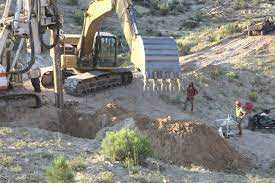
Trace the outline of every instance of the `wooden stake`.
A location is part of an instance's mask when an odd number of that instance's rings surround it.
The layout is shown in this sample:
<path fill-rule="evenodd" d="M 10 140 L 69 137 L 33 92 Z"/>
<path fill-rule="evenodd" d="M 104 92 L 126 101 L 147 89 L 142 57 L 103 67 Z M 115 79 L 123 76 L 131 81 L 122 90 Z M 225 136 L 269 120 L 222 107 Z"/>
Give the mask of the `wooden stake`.
<path fill-rule="evenodd" d="M 56 48 L 51 49 L 51 56 L 53 60 L 53 64 L 54 82 L 54 87 L 55 99 L 55 103 L 57 108 L 63 109 L 63 105 L 64 101 L 63 96 L 63 88 L 62 77 L 61 62 L 60 45 L 61 44 L 58 44 L 54 47 Z M 52 43 L 56 37 L 56 32 L 52 32 L 51 35 L 51 37 Z"/>

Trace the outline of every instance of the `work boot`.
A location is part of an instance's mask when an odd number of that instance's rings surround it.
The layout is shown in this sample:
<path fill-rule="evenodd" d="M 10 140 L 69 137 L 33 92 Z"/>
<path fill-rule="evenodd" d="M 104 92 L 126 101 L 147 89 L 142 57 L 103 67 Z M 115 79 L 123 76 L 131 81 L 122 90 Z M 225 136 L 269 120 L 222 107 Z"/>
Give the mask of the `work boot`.
<path fill-rule="evenodd" d="M 239 131 L 238 135 L 241 136 L 242 136 L 242 131 Z"/>
<path fill-rule="evenodd" d="M 34 92 L 39 93 L 41 93 L 40 81 L 39 78 L 32 78 L 31 81 L 32 85 L 34 89 Z"/>
<path fill-rule="evenodd" d="M 37 93 L 41 93 L 41 89 L 35 89 L 36 94 Z"/>

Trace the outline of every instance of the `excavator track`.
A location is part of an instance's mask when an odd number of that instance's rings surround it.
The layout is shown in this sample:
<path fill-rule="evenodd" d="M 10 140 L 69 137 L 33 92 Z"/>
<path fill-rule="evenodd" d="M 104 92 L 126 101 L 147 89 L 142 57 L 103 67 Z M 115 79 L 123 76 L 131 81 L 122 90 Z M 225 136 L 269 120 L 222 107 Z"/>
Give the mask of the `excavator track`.
<path fill-rule="evenodd" d="M 96 92 L 104 89 L 111 88 L 119 86 L 128 85 L 132 82 L 133 78 L 133 76 L 132 72 L 127 69 L 120 68 L 116 69 L 112 69 L 111 72 L 105 71 L 97 71 L 99 70 L 87 72 L 82 74 L 78 74 L 74 76 L 71 76 L 66 79 L 64 84 L 64 88 L 67 94 L 74 96 L 82 96 L 95 93 Z"/>
<path fill-rule="evenodd" d="M 0 105 L 4 107 L 10 106 L 17 107 L 24 107 L 33 108 L 37 108 L 41 107 L 41 100 L 39 96 L 35 94 L 31 93 L 14 93 L 10 94 L 9 93 L 5 94 L 0 94 Z"/>

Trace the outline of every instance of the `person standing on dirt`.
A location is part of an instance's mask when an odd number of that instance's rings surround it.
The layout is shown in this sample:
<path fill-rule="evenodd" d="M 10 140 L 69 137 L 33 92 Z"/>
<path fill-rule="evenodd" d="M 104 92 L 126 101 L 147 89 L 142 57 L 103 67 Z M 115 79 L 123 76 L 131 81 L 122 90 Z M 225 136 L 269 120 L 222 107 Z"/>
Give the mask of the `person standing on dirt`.
<path fill-rule="evenodd" d="M 40 93 L 41 91 L 40 83 L 41 71 L 38 65 L 36 64 L 34 64 L 31 68 L 29 72 L 28 71 L 28 75 L 31 80 L 31 82 L 35 92 Z"/>
<path fill-rule="evenodd" d="M 239 134 L 241 137 L 242 133 L 242 122 L 245 116 L 246 116 L 246 112 L 242 105 L 240 101 L 236 101 L 235 104 L 236 116 L 236 120 L 238 124 Z"/>
<path fill-rule="evenodd" d="M 194 106 L 194 100 L 195 96 L 199 93 L 198 92 L 193 83 L 194 82 L 191 82 L 188 87 L 187 90 L 187 95 L 186 100 L 184 104 L 184 109 L 185 111 L 189 102 L 191 105 L 191 112 L 193 112 Z"/>
<path fill-rule="evenodd" d="M 253 113 L 252 112 L 254 108 L 254 106 L 252 102 L 246 102 L 246 104 L 244 106 L 246 113 L 247 114 Z"/>

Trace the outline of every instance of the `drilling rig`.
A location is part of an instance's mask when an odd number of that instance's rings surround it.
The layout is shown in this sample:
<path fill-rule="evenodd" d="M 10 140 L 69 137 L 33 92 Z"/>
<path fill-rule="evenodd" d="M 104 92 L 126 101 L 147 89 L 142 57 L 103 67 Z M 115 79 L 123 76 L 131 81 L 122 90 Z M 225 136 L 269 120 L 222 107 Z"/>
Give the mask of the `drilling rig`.
<path fill-rule="evenodd" d="M 14 4 L 12 0 L 6 0 L 5 7 L 3 15 L 0 21 L 0 64 L 1 68 L 5 68 L 1 75 L 7 80 L 7 87 L 2 87 L 0 94 L 0 100 L 5 102 L 4 104 L 11 102 L 15 105 L 22 106 L 26 105 L 29 107 L 39 107 L 41 103 L 39 96 L 25 89 L 22 85 L 22 75 L 28 72 L 35 63 L 36 65 L 36 58 L 40 55 L 55 47 L 58 44 L 60 36 L 60 30 L 62 23 L 57 7 L 57 2 L 54 0 L 18 0 Z M 24 57 L 21 55 L 27 55 Z"/>
<path fill-rule="evenodd" d="M 82 35 L 69 35 L 71 34 L 60 35 L 60 30 L 62 26 L 62 19 L 58 12 L 56 0 L 17 0 L 15 8 L 12 8 L 12 0 L 7 0 L 3 16 L 0 22 L 1 26 L 0 42 L 1 66 L 5 68 L 5 72 L 9 85 L 14 85 L 21 82 L 22 74 L 27 73 L 36 61 L 36 57 L 50 49 L 59 50 L 58 42 L 62 42 L 61 57 L 61 68 L 57 67 L 54 63 L 55 72 L 50 71 L 43 75 L 42 80 L 42 86 L 47 87 L 55 85 L 55 93 L 62 93 L 62 88 L 57 84 L 64 80 L 64 88 L 67 93 L 75 96 L 79 96 L 110 87 L 131 84 L 133 77 L 132 71 L 117 64 L 117 36 L 107 32 L 101 32 L 100 28 L 103 21 L 108 16 L 114 12 L 117 14 L 124 36 L 129 47 L 131 57 L 130 60 L 134 65 L 142 74 L 146 85 L 148 80 L 161 81 L 162 84 L 167 82 L 178 84 L 174 81 L 180 79 L 180 67 L 177 46 L 175 40 L 171 37 L 164 37 L 142 36 L 138 31 L 134 5 L 131 0 L 92 0 L 84 14 L 84 21 Z M 35 99 L 37 104 L 39 103 L 39 97 L 33 93 L 22 91 L 15 88 L 6 92 L 1 92 L 0 99 L 6 99 L 18 101 L 18 99 Z M 29 58 L 23 61 L 19 59 L 24 46 L 27 47 Z M 62 69 L 62 74 L 56 74 L 59 69 Z M 50 44 L 48 40 L 53 40 Z M 56 58 L 52 58 L 55 63 Z"/>

